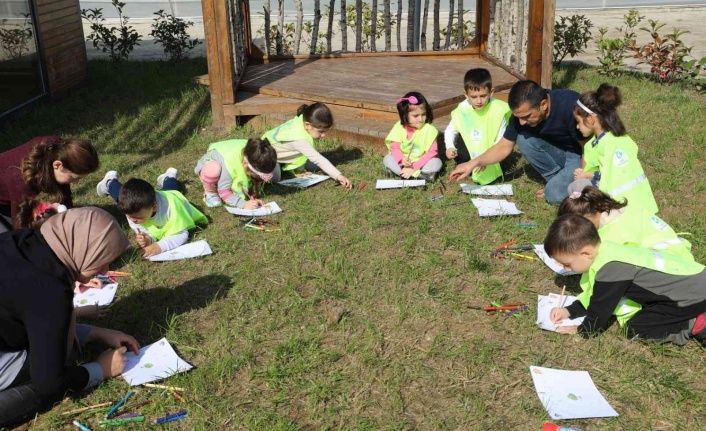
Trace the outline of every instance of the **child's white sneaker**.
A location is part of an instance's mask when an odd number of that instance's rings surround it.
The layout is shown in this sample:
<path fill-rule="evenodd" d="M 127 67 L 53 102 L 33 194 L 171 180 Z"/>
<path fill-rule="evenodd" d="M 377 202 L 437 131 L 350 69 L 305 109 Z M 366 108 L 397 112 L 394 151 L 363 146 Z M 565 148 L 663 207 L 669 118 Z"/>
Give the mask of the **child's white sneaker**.
<path fill-rule="evenodd" d="M 175 168 L 170 167 L 162 174 L 157 177 L 157 183 L 160 188 L 162 188 L 164 183 L 165 179 L 169 177 L 170 178 L 176 179 L 178 172 L 179 171 Z"/>
<path fill-rule="evenodd" d="M 118 180 L 118 171 L 108 171 L 105 175 L 103 179 L 98 183 L 96 187 L 96 191 L 99 196 L 109 196 L 108 187 L 108 183 L 113 180 Z"/>
<path fill-rule="evenodd" d="M 221 200 L 218 194 L 216 193 L 205 193 L 204 196 L 203 200 L 206 205 L 210 208 L 218 207 L 221 206 Z"/>

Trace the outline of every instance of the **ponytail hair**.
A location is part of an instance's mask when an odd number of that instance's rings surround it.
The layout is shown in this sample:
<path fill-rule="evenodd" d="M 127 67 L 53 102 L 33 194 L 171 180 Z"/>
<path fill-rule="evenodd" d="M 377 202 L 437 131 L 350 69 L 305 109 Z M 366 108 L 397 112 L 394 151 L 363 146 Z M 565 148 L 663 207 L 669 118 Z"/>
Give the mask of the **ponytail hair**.
<path fill-rule="evenodd" d="M 277 163 L 277 156 L 276 152 L 270 143 L 268 139 L 250 138 L 247 142 L 243 150 L 243 154 L 247 161 L 257 172 L 253 173 L 257 176 L 252 180 L 258 185 L 262 180 L 270 182 Z M 259 188 L 255 186 L 255 191 Z"/>
<path fill-rule="evenodd" d="M 607 212 L 620 209 L 627 206 L 627 200 L 625 199 L 621 202 L 617 201 L 607 194 L 595 187 L 591 186 L 586 186 L 582 192 L 574 192 L 559 205 L 557 216 L 561 216 L 567 214 L 579 214 L 585 216 Z"/>
<path fill-rule="evenodd" d="M 17 212 L 14 227 L 17 229 L 33 229 L 38 230 L 46 220 L 50 217 L 66 210 L 65 206 L 57 204 L 51 204 L 37 200 L 31 199 L 24 199 L 17 204 Z"/>
<path fill-rule="evenodd" d="M 596 91 L 584 92 L 578 100 L 589 110 L 593 112 L 604 129 L 611 132 L 616 136 L 622 136 L 627 133 L 625 127 L 620 118 L 617 112 L 617 107 L 621 105 L 622 101 L 622 95 L 619 88 L 603 82 Z M 574 109 L 574 113 L 584 118 L 590 114 L 587 110 L 577 104 Z"/>
<path fill-rule="evenodd" d="M 34 194 L 45 193 L 51 196 L 53 200 L 58 200 L 60 195 L 59 185 L 54 174 L 53 165 L 54 161 L 60 161 L 65 169 L 77 175 L 85 175 L 95 172 L 99 166 L 99 162 L 96 150 L 88 140 L 74 138 L 60 139 L 54 140 L 45 140 L 33 146 L 25 156 L 22 165 L 22 176 L 25 183 Z"/>
<path fill-rule="evenodd" d="M 304 121 L 310 123 L 315 128 L 321 130 L 327 130 L 331 128 L 334 123 L 333 115 L 330 109 L 323 103 L 317 102 L 309 105 L 303 104 L 297 109 L 297 116 L 303 116 Z"/>
<path fill-rule="evenodd" d="M 591 221 L 579 214 L 565 214 L 556 218 L 549 228 L 544 243 L 544 249 L 549 256 L 554 257 L 560 254 L 575 254 L 588 245 L 595 246 L 601 242 L 597 229 Z"/>

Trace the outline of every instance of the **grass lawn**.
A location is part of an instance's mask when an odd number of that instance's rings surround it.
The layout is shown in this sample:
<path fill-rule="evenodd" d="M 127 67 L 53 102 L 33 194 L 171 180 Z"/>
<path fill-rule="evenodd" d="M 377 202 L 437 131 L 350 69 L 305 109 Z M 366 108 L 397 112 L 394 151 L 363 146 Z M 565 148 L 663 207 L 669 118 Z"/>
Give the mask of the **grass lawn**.
<path fill-rule="evenodd" d="M 541 331 L 535 325 L 536 294 L 578 289 L 578 277 L 558 277 L 538 261 L 489 259 L 488 251 L 512 239 L 540 244 L 556 210 L 534 196 L 539 178 L 518 154 L 504 165 L 524 217 L 481 219 L 470 204 L 444 207 L 440 204 L 464 199 L 452 184 L 446 198 L 432 204 L 429 199 L 436 190 L 375 191 L 372 183 L 383 176 L 382 150 L 357 143 L 325 139 L 320 146 L 351 180 L 372 184 L 360 193 L 348 193 L 329 180 L 304 192 L 268 185 L 266 200 L 276 200 L 285 211 L 276 217 L 283 231 L 267 233 L 243 231 L 239 220 L 220 208 L 204 210 L 212 224 L 193 236 L 209 241 L 215 255 L 181 262 L 149 263 L 130 253 L 112 267 L 134 274 L 120 283 L 119 299 L 108 316 L 92 323 L 129 332 L 145 345 L 165 336 L 195 369 L 167 380 L 168 384 L 187 388 L 185 404 L 159 392 L 139 388 L 134 401 L 153 400 L 143 411 L 151 419 L 186 407 L 188 419 L 170 425 L 168 429 L 331 430 L 539 430 L 548 417 L 537 396 L 529 373 L 529 365 L 587 371 L 620 417 L 564 422 L 586 430 L 693 430 L 706 428 L 706 353 L 696 342 L 683 347 L 628 342 L 615 324 L 603 336 L 590 340 Z M 95 184 L 107 170 L 118 169 L 124 180 L 134 175 L 152 181 L 169 166 L 178 168 L 189 198 L 202 209 L 200 184 L 192 169 L 211 141 L 261 134 L 247 127 L 225 132 L 211 132 L 208 88 L 189 83 L 191 77 L 206 72 L 205 60 L 194 60 L 178 66 L 161 63 L 90 63 L 91 84 L 60 102 L 42 105 L 0 127 L 0 150 L 44 134 L 75 135 L 91 139 L 101 153 L 101 169 L 75 186 L 77 205 L 102 205 L 127 224 L 109 199 L 95 196 Z M 641 77 L 627 76 L 610 81 L 623 89 L 622 117 L 635 141 L 664 218 L 678 232 L 689 232 L 697 261 L 706 262 L 706 229 L 700 215 L 706 195 L 706 134 L 703 126 L 706 97 L 677 87 L 661 86 Z M 73 429 L 61 411 L 118 399 L 128 390 L 123 379 L 114 379 L 79 397 L 71 398 L 36 420 L 31 430 Z M 555 88 L 594 89 L 605 80 L 592 69 L 570 68 L 555 71 Z M 496 301 L 531 303 L 533 309 L 516 317 L 492 316 L 466 307 Z M 81 421 L 96 429 L 102 412 L 80 414 Z M 537 222 L 534 230 L 515 227 L 519 220 Z"/>

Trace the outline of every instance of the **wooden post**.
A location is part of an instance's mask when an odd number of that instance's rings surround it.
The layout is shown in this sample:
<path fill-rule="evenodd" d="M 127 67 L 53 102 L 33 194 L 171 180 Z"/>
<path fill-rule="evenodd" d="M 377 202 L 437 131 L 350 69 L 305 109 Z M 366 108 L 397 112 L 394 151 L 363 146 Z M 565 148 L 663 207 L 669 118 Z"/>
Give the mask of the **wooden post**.
<path fill-rule="evenodd" d="M 390 6 L 391 0 L 384 0 L 384 14 L 385 36 L 385 51 L 387 52 L 391 51 L 391 4 Z"/>
<path fill-rule="evenodd" d="M 552 88 L 553 58 L 554 31 L 555 19 L 555 0 L 545 0 L 544 15 L 544 23 L 542 37 L 542 62 L 541 79 L 540 83 L 543 87 L 548 89 Z"/>
<path fill-rule="evenodd" d="M 355 23 L 356 29 L 356 52 L 362 52 L 362 23 L 363 17 L 362 0 L 356 0 L 356 19 Z"/>
<path fill-rule="evenodd" d="M 299 54 L 300 45 L 301 41 L 301 37 L 303 22 L 303 4 L 302 0 L 294 0 L 296 11 L 297 16 L 296 17 L 294 47 L 294 54 Z"/>
<path fill-rule="evenodd" d="M 401 37 L 402 15 L 402 1 L 404 0 L 398 0 L 397 19 L 397 28 L 396 32 L 397 40 L 397 49 L 398 51 L 402 51 Z"/>
<path fill-rule="evenodd" d="M 455 2 L 454 0 L 450 0 L 449 9 L 449 14 L 445 39 L 445 45 L 444 49 L 447 50 L 450 48 L 450 43 L 453 24 L 454 12 L 454 8 Z"/>
<path fill-rule="evenodd" d="M 252 26 L 251 22 L 250 13 L 249 0 L 242 0 L 241 5 L 241 11 L 243 18 L 243 24 L 245 33 L 245 37 L 246 51 L 249 58 L 253 55 L 256 48 L 253 43 L 252 32 Z"/>
<path fill-rule="evenodd" d="M 371 21 L 370 40 L 370 52 L 377 52 L 376 46 L 377 32 L 377 23 L 378 5 L 377 0 L 372 0 L 372 11 L 371 13 L 372 17 Z"/>
<path fill-rule="evenodd" d="M 314 18 L 312 31 L 310 51 L 310 54 L 316 54 L 320 24 L 321 16 L 320 4 L 320 0 L 314 0 Z"/>
<path fill-rule="evenodd" d="M 426 38 L 427 26 L 428 14 L 429 4 L 429 0 L 424 0 L 424 5 L 422 22 L 421 35 L 421 50 L 426 52 L 427 48 L 427 42 Z"/>
<path fill-rule="evenodd" d="M 554 0 L 530 0 L 529 7 L 528 37 L 527 46 L 527 57 L 526 76 L 546 88 L 551 88 L 552 54 L 553 56 L 553 29 L 555 6 Z"/>
<path fill-rule="evenodd" d="M 458 29 L 457 33 L 458 37 L 458 49 L 463 49 L 465 44 L 464 27 L 463 12 L 463 0 L 458 0 Z"/>
<path fill-rule="evenodd" d="M 342 35 L 341 33 L 342 49 L 342 53 L 347 51 L 347 28 L 346 5 L 346 0 L 341 0 L 341 9 L 340 24 Z"/>
<path fill-rule="evenodd" d="M 219 56 L 219 41 L 217 29 L 215 6 L 214 4 L 216 0 L 202 0 L 202 9 L 204 29 L 204 35 L 206 46 L 208 70 L 210 88 L 212 119 L 213 125 L 217 127 L 223 127 L 225 122 L 223 108 L 221 60 Z"/>
<path fill-rule="evenodd" d="M 284 20 L 284 0 L 278 0 L 278 23 L 276 35 L 276 49 L 277 55 L 283 55 L 283 42 Z"/>
<path fill-rule="evenodd" d="M 408 0 L 407 23 L 407 51 L 411 52 L 414 51 L 414 20 L 415 0 Z"/>
<path fill-rule="evenodd" d="M 264 13 L 265 38 L 266 50 L 266 54 L 269 56 L 271 53 L 271 26 L 270 17 L 271 11 L 270 4 L 270 0 L 265 0 L 263 5 Z"/>
<path fill-rule="evenodd" d="M 476 34 L 477 44 L 481 53 L 487 51 L 488 38 L 490 30 L 490 0 L 476 0 Z"/>
<path fill-rule="evenodd" d="M 433 35 L 432 50 L 436 51 L 440 51 L 440 0 L 434 0 L 434 7 L 433 30 Z M 479 2 L 481 1 L 477 0 Z"/>
<path fill-rule="evenodd" d="M 327 53 L 331 53 L 332 51 L 333 24 L 335 3 L 335 0 L 330 0 L 328 13 L 329 13 L 328 19 L 327 36 Z"/>

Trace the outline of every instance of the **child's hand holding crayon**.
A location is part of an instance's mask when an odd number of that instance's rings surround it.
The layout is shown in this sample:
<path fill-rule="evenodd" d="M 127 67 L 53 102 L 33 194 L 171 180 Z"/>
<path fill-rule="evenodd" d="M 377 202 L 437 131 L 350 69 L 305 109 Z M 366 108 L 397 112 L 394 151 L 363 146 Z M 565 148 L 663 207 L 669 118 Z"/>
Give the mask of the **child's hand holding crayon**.
<path fill-rule="evenodd" d="M 351 190 L 353 185 L 351 181 L 348 178 L 341 174 L 336 179 L 337 181 L 349 191 Z"/>
<path fill-rule="evenodd" d="M 138 244 L 141 248 L 144 248 L 152 243 L 152 241 L 151 237 L 147 233 L 140 230 L 136 235 L 136 240 Z"/>
<path fill-rule="evenodd" d="M 405 179 L 409 179 L 414 173 L 415 171 L 416 170 L 410 167 L 406 167 L 401 170 L 400 176 Z"/>
<path fill-rule="evenodd" d="M 550 312 L 550 318 L 553 323 L 558 324 L 565 319 L 569 319 L 569 312 L 567 308 L 561 307 L 554 307 Z"/>
<path fill-rule="evenodd" d="M 451 149 L 451 148 L 446 150 L 446 157 L 451 160 L 451 159 L 455 159 L 457 157 L 458 153 L 456 149 Z"/>
<path fill-rule="evenodd" d="M 243 209 L 250 210 L 256 209 L 266 204 L 264 202 L 263 200 L 253 198 L 247 201 L 246 201 L 243 207 Z"/>

